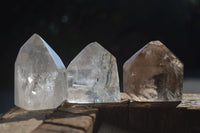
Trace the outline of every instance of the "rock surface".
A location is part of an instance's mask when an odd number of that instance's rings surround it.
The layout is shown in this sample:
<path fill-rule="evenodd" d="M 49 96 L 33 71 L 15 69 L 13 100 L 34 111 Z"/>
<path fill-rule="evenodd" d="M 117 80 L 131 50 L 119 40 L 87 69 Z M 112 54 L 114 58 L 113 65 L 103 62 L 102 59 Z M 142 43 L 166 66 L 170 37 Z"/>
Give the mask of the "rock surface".
<path fill-rule="evenodd" d="M 128 93 L 135 101 L 180 101 L 182 96 L 183 69 L 183 65 L 168 48 L 159 41 L 152 41 L 146 45 L 124 63 L 123 68 L 123 87 L 124 91 Z"/>

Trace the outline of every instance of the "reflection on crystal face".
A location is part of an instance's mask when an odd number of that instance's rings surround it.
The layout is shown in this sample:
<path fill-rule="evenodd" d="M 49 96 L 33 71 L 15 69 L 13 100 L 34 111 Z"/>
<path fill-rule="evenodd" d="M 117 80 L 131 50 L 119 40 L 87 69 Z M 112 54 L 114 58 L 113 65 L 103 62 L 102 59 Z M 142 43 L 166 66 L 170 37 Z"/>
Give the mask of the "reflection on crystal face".
<path fill-rule="evenodd" d="M 124 91 L 128 93 L 134 100 L 139 101 L 180 101 L 182 96 L 182 91 L 183 69 L 183 65 L 173 54 L 167 47 L 160 42 L 158 41 L 152 41 L 146 45 L 135 54 L 128 60 L 124 63 L 123 70 L 123 85 Z"/>
<path fill-rule="evenodd" d="M 18 54 L 15 64 L 15 105 L 16 105 L 25 109 L 30 110 L 46 109 L 55 108 L 61 104 L 66 98 L 66 90 L 67 86 L 66 79 L 66 70 L 64 65 L 61 60 L 58 56 L 42 38 L 36 34 L 34 34 L 21 48 Z"/>
<path fill-rule="evenodd" d="M 68 94 L 69 94 L 67 99 L 69 102 L 76 103 L 91 103 L 112 102 L 118 102 L 120 99 L 120 95 L 119 82 L 117 66 L 115 57 L 112 55 L 106 50 L 101 46 L 97 43 L 95 42 L 90 44 L 80 52 L 70 64 L 67 69 L 68 89 Z"/>

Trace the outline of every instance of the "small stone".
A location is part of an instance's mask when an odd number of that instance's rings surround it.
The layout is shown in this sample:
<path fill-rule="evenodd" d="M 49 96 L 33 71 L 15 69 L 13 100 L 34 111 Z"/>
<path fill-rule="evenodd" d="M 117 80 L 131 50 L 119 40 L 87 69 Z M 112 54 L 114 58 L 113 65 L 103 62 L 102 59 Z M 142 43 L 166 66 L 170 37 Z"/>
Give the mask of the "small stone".
<path fill-rule="evenodd" d="M 117 65 L 115 57 L 105 49 L 99 44 L 96 42 L 94 42 L 85 47 L 72 61 L 69 65 L 67 69 L 68 87 L 68 99 L 67 97 L 68 102 L 75 103 L 100 103 L 119 102 L 120 100 L 120 93 L 119 82 Z"/>
<path fill-rule="evenodd" d="M 146 45 L 124 63 L 123 68 L 123 87 L 124 91 L 130 95 L 135 101 L 153 101 L 151 102 L 158 101 L 181 101 L 182 95 L 183 73 L 183 65 L 179 59 L 163 44 L 159 41 L 152 41 Z"/>
<path fill-rule="evenodd" d="M 38 35 L 34 34 L 21 48 L 18 54 L 15 64 L 15 105 L 28 110 L 33 110 L 48 109 L 55 108 L 61 104 L 66 98 L 66 90 L 67 86 L 66 79 L 66 69 L 64 65 L 59 57 L 47 43 Z"/>

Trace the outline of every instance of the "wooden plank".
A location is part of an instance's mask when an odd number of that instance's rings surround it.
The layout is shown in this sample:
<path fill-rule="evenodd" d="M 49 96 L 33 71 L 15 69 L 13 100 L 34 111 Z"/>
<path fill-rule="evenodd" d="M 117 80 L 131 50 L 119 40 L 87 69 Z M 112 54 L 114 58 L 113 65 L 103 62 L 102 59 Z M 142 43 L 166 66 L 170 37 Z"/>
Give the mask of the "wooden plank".
<path fill-rule="evenodd" d="M 200 109 L 200 94 L 183 94 L 183 96 L 181 104 L 178 105 L 178 108 L 182 108 L 193 109 Z"/>
<path fill-rule="evenodd" d="M 9 111 L 9 112 L 2 116 L 1 120 L 0 121 L 0 133 L 29 133 L 39 126 L 39 125 L 43 123 L 43 119 L 44 120 L 46 115 L 51 113 L 54 111 L 52 110 L 31 111 L 28 111 L 21 109 L 17 107 L 14 108 Z"/>
<path fill-rule="evenodd" d="M 47 123 L 43 124 L 38 128 L 34 131 L 31 133 L 85 133 L 84 131 L 74 128 L 73 128 L 66 126 L 51 124 L 45 124 Z"/>
<path fill-rule="evenodd" d="M 80 130 L 85 133 L 92 133 L 93 131 L 93 126 L 95 122 L 96 118 L 96 115 L 98 111 L 98 109 L 93 107 L 89 107 L 85 105 L 79 105 L 67 104 L 58 108 L 54 113 L 47 116 L 46 117 L 46 121 L 45 119 L 44 124 L 49 124 L 63 126 L 68 127 L 71 129 L 77 129 L 77 132 L 80 132 Z M 62 128 L 61 130 L 58 130 L 58 132 L 62 132 Z M 39 130 L 38 128 L 37 130 Z"/>
<path fill-rule="evenodd" d="M 156 132 L 166 132 L 181 131 L 182 133 L 189 132 L 200 132 L 199 120 L 200 122 L 200 94 L 183 94 L 183 100 L 177 107 L 173 106 L 167 106 L 166 107 L 167 103 L 160 103 L 165 105 L 161 107 L 157 106 L 147 106 L 147 103 L 140 103 L 140 106 L 139 106 L 132 102 L 130 97 L 126 93 L 121 93 L 121 102 L 117 103 L 95 104 L 74 104 L 64 103 L 59 107 L 55 110 L 29 111 L 24 110 L 16 107 L 9 112 L 2 116 L 0 123 L 0 132 L 5 133 L 24 133 L 38 133 L 53 132 L 86 133 L 99 132 L 97 133 L 110 132 L 149 132 L 147 131 Z M 173 104 L 169 102 L 168 105 Z"/>
<path fill-rule="evenodd" d="M 192 132 L 200 132 L 200 123 L 199 125 L 200 117 L 200 106 L 198 106 L 200 94 L 184 94 L 183 99 L 180 105 L 176 106 L 177 104 L 172 102 L 156 103 L 139 103 L 138 102 L 139 106 L 132 102 L 131 101 L 128 105 L 128 109 L 126 106 L 122 106 L 115 109 L 116 108 L 108 109 L 110 108 L 103 109 L 103 107 L 99 109 L 100 114 L 99 115 L 101 123 L 98 128 L 98 133 L 110 132 L 113 133 L 123 133 L 138 132 L 143 133 L 156 132 L 160 133 L 177 132 L 185 133 Z M 165 104 L 161 106 L 159 106 L 161 104 Z M 195 107 L 195 110 L 194 108 L 190 107 Z M 129 100 L 131 99 L 126 99 Z"/>

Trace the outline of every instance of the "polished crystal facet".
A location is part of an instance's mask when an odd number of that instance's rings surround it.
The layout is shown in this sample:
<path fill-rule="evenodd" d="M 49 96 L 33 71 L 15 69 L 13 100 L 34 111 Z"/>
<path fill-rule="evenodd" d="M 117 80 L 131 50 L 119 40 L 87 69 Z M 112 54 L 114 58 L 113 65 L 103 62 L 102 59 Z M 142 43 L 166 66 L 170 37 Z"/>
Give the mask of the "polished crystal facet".
<path fill-rule="evenodd" d="M 67 85 L 66 80 L 66 70 L 64 65 L 59 57 L 53 50 L 41 37 L 36 34 L 34 34 L 21 48 L 18 54 L 15 64 L 15 105 L 23 108 L 29 110 L 33 110 L 46 109 L 55 108 L 61 104 L 66 98 L 66 89 Z"/>
<path fill-rule="evenodd" d="M 70 64 L 67 69 L 68 87 L 68 95 L 69 93 L 67 100 L 72 103 L 89 103 L 114 102 L 118 102 L 120 99 L 120 95 L 119 82 L 117 66 L 115 57 L 111 54 L 109 52 L 96 42 L 90 44 L 80 52 Z"/>
<path fill-rule="evenodd" d="M 133 100 L 140 101 L 180 101 L 182 96 L 182 92 L 183 70 L 183 65 L 168 48 L 159 41 L 152 41 L 145 46 L 124 63 L 123 68 L 123 87 L 124 91 L 128 93 L 133 99 Z"/>

